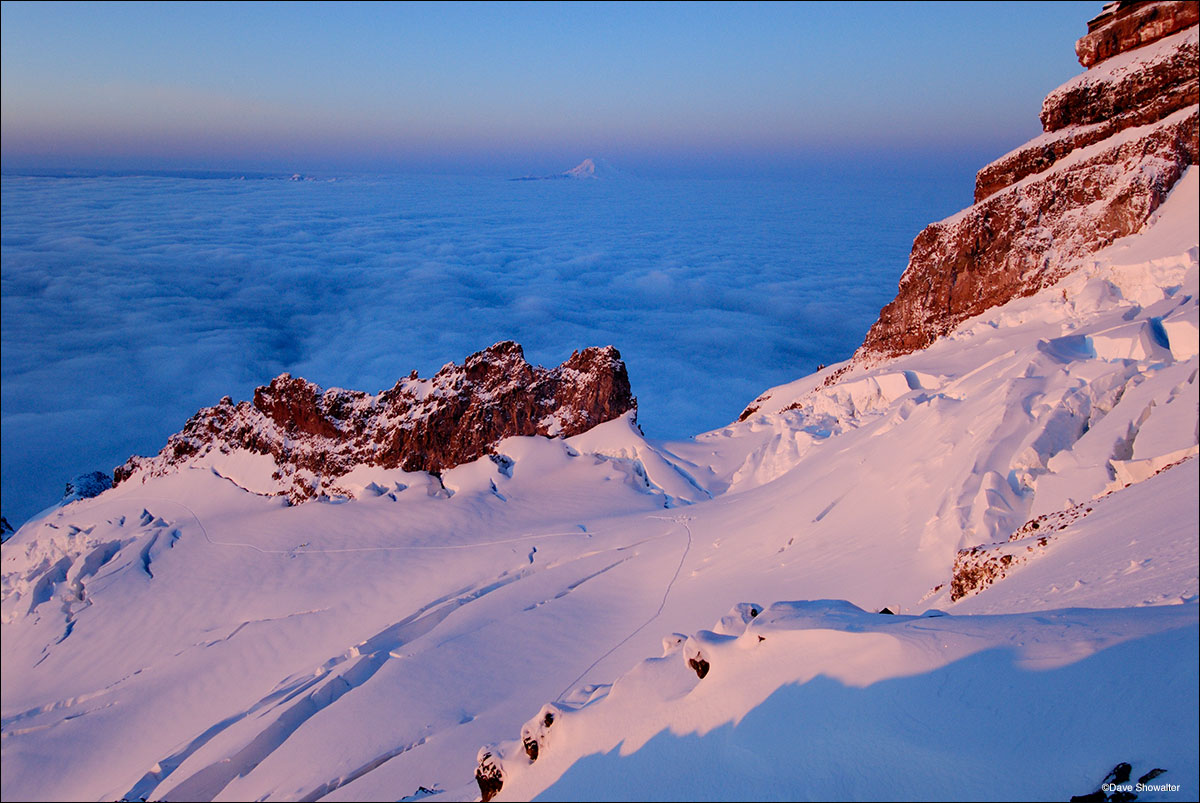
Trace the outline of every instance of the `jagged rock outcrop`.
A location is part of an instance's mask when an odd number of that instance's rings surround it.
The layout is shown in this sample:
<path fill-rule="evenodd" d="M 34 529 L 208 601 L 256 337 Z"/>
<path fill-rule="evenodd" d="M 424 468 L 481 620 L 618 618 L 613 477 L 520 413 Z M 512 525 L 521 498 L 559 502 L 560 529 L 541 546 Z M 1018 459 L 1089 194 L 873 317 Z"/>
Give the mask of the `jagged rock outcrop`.
<path fill-rule="evenodd" d="M 1049 286 L 1083 263 L 1088 255 L 1140 229 L 1165 198 L 1186 167 L 1198 161 L 1200 74 L 1195 3 L 1155 2 L 1132 5 L 1117 3 L 1094 21 L 1079 46 L 1092 68 L 1050 93 L 1041 110 L 1045 134 L 982 169 L 977 177 L 974 206 L 926 228 L 917 238 L 895 299 L 884 307 L 856 356 L 860 359 L 895 356 L 921 349 L 985 310 Z"/>
<path fill-rule="evenodd" d="M 636 408 L 625 366 L 615 347 L 592 347 L 577 352 L 554 370 L 529 365 L 519 345 L 507 340 L 468 357 L 461 367 L 450 363 L 429 379 L 420 379 L 415 372 L 379 394 L 339 389 L 324 390 L 309 381 L 283 374 L 255 391 L 253 402 L 235 403 L 228 397 L 194 415 L 154 458 L 133 457 L 113 472 L 118 484 L 137 474 L 146 477 L 169 473 L 180 465 L 212 453 L 242 450 L 274 458 L 277 491 L 297 503 L 321 493 L 340 493 L 335 480 L 360 465 L 437 473 L 485 455 L 503 438 L 522 435 L 573 436 Z"/>
<path fill-rule="evenodd" d="M 1125 54 L 1092 68 L 1048 95 L 1044 101 L 1040 117 L 1045 132 L 1056 132 L 1068 127 L 1108 122 L 1112 133 L 1128 127 L 1154 122 L 1179 109 L 1197 102 L 1197 31 L 1194 23 L 1191 28 L 1174 34 L 1160 45 L 1143 51 Z"/>
<path fill-rule="evenodd" d="M 1108 58 L 1144 45 L 1200 22 L 1200 5 L 1194 0 L 1172 0 L 1168 2 L 1149 2 L 1120 0 L 1106 4 L 1099 15 L 1088 22 L 1088 34 L 1078 40 L 1075 50 L 1081 64 L 1085 67 L 1090 67 Z"/>
<path fill-rule="evenodd" d="M 1091 69 L 1049 94 L 1044 102 L 1041 117 L 1045 134 L 1011 152 L 980 170 L 976 178 L 975 201 L 980 201 L 1030 175 L 1044 171 L 1071 152 L 1108 138 L 1123 130 L 1156 122 L 1173 113 L 1200 101 L 1200 76 L 1197 72 L 1198 48 L 1197 28 L 1193 28 L 1170 37 L 1146 51 L 1126 54 Z"/>
<path fill-rule="evenodd" d="M 14 530 L 5 517 L 0 514 L 0 543 L 5 542 L 14 534 Z"/>
<path fill-rule="evenodd" d="M 481 803 L 489 803 L 503 787 L 504 777 L 502 769 L 490 750 L 483 748 L 477 758 L 477 768 L 475 773 L 476 781 L 479 787 L 481 796 Z"/>
<path fill-rule="evenodd" d="M 90 498 L 98 495 L 113 486 L 112 476 L 100 471 L 93 471 L 75 476 L 66 483 L 63 497 L 64 501 Z"/>

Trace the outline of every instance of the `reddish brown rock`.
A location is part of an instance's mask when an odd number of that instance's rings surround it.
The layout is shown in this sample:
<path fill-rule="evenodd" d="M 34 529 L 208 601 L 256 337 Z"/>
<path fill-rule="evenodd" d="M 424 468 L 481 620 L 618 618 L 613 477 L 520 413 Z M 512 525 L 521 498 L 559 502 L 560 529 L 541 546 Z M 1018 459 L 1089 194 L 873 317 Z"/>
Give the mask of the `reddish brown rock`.
<path fill-rule="evenodd" d="M 478 760 L 475 775 L 481 797 L 481 803 L 489 803 L 503 787 L 504 779 L 503 770 L 491 752 L 482 750 Z"/>
<path fill-rule="evenodd" d="M 1152 48 L 1097 66 L 1049 94 L 1044 102 L 1040 117 L 1044 131 L 1051 132 L 1071 126 L 1107 122 L 1118 124 L 1113 130 L 1154 121 L 1197 101 L 1200 76 L 1196 29 L 1179 33 Z"/>
<path fill-rule="evenodd" d="M 957 601 L 969 595 L 978 593 L 993 583 L 1004 578 L 1015 560 L 1014 556 L 1009 554 L 997 555 L 988 555 L 986 551 L 979 547 L 966 550 L 960 550 L 956 557 L 951 585 L 951 601 Z"/>
<path fill-rule="evenodd" d="M 966 596 L 979 593 L 990 585 L 1003 579 L 1011 570 L 1044 554 L 1053 541 L 1059 537 L 1059 532 L 1090 514 L 1094 508 L 1090 503 L 1081 503 L 1065 510 L 1043 515 L 1028 521 L 1010 535 L 1007 542 L 960 549 L 956 555 L 950 586 L 950 600 L 956 601 Z"/>
<path fill-rule="evenodd" d="M 502 438 L 520 435 L 573 436 L 637 408 L 623 361 L 615 347 L 587 348 L 553 369 L 530 366 L 518 344 L 506 341 L 469 356 L 461 367 L 449 363 L 430 379 L 421 379 L 414 373 L 378 395 L 339 389 L 323 390 L 309 381 L 283 374 L 255 391 L 254 401 L 235 404 L 227 396 L 217 405 L 197 412 L 154 458 L 133 457 L 113 472 L 117 484 L 142 471 L 143 477 L 165 474 L 195 457 L 241 449 L 274 457 L 279 492 L 298 502 L 320 493 L 339 493 L 336 478 L 361 465 L 437 473 L 488 454 Z"/>
<path fill-rule="evenodd" d="M 1088 33 L 1077 42 L 1075 49 L 1081 65 L 1088 68 L 1116 55 L 1145 45 L 1200 22 L 1200 5 L 1194 0 L 1169 0 L 1157 2 L 1132 2 L 1122 0 L 1106 4 L 1101 14 L 1088 22 Z"/>
<path fill-rule="evenodd" d="M 1114 119 L 1086 126 L 1076 126 L 1065 129 L 1052 137 L 1041 137 L 988 165 L 977 173 L 974 200 L 978 202 L 1029 176 L 1046 170 L 1071 152 L 1108 138 L 1122 130 L 1152 123 L 1181 108 L 1198 103 L 1197 82 L 1193 81 L 1190 87 L 1178 87 L 1178 91 L 1190 93 L 1185 97 L 1178 97 L 1175 93 L 1153 100 L 1144 107 L 1127 112 Z"/>
<path fill-rule="evenodd" d="M 253 405 L 290 435 L 310 435 L 336 439 L 343 432 L 334 422 L 344 423 L 345 412 L 356 402 L 365 398 L 367 394 L 342 391 L 338 389 L 325 393 L 317 386 L 305 380 L 285 374 L 273 379 L 269 386 L 256 388 Z"/>
<path fill-rule="evenodd" d="M 1050 93 L 1043 104 L 1042 119 L 1047 133 L 980 170 L 976 180 L 975 205 L 953 217 L 930 226 L 918 235 L 895 299 L 884 308 L 856 355 L 856 361 L 895 356 L 920 349 L 986 310 L 1043 289 L 1086 262 L 1086 257 L 1119 238 L 1139 231 L 1189 164 L 1197 164 L 1200 90 L 1200 40 L 1195 3 L 1159 2 L 1142 4 L 1112 3 L 1079 43 L 1093 67 Z"/>
<path fill-rule="evenodd" d="M 931 225 L 918 235 L 895 299 L 884 307 L 857 354 L 858 358 L 896 356 L 926 347 L 967 319 L 1017 297 L 1030 295 L 1053 283 L 1079 264 L 1080 258 L 1140 229 L 1188 165 L 1197 162 L 1197 110 L 1185 110 L 1112 144 L 1098 143 L 1046 171 L 1001 191 L 953 217 Z"/>
<path fill-rule="evenodd" d="M 1200 31 L 1194 28 L 1173 35 L 1152 47 L 1103 64 L 1069 81 L 1049 94 L 1042 105 L 1041 120 L 1047 133 L 982 168 L 976 176 L 975 201 L 980 201 L 1030 175 L 1044 171 L 1071 152 L 1103 140 L 1127 129 L 1153 123 L 1200 101 Z"/>

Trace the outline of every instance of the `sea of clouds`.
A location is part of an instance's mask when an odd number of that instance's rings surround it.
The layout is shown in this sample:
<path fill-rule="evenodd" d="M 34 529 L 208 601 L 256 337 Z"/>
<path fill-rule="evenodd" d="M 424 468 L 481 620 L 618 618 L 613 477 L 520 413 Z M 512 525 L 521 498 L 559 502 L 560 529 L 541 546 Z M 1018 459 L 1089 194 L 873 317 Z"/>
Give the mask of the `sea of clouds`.
<path fill-rule="evenodd" d="M 737 180 L 641 179 L 515 182 L 492 178 L 360 176 L 304 181 L 128 176 L 59 177 L 4 175 L 2 201 L 2 410 L 3 512 L 15 526 L 59 498 L 69 477 L 92 469 L 110 470 L 133 453 L 154 454 L 192 413 L 228 394 L 240 400 L 284 370 L 327 386 L 379 391 L 415 368 L 424 376 L 502 339 L 518 340 L 530 361 L 554 366 L 583 346 L 614 343 L 627 361 L 643 428 L 650 437 L 682 438 L 729 423 L 762 390 L 849 356 L 896 287 L 914 236 L 926 224 L 969 204 L 971 172 L 936 163 L 883 169 L 847 163 L 826 165 L 799 176 Z"/>

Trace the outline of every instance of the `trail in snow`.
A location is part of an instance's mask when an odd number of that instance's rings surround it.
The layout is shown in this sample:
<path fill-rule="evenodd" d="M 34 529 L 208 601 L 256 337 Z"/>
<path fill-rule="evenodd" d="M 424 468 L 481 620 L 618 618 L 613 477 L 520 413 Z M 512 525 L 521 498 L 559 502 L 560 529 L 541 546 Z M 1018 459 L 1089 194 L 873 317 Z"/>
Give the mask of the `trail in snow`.
<path fill-rule="evenodd" d="M 212 800 L 236 778 L 249 772 L 283 744 L 306 722 L 349 692 L 365 684 L 394 656 L 393 651 L 429 632 L 460 607 L 528 576 L 526 571 L 499 578 L 488 584 L 462 588 L 429 602 L 413 613 L 331 659 L 311 673 L 304 672 L 286 679 L 247 710 L 235 714 L 213 725 L 165 758 L 160 760 L 123 796 L 127 799 L 143 799 L 155 793 L 183 763 L 216 736 L 231 726 L 262 710 L 261 717 L 282 706 L 292 704 L 234 754 L 209 763 L 173 786 L 166 794 L 173 799 Z M 380 766 L 386 761 L 416 746 L 419 742 L 396 751 L 357 771 L 356 778 Z M 335 675 L 332 671 L 335 667 L 353 661 L 349 668 Z M 349 781 L 343 779 L 324 794 Z"/>
<path fill-rule="evenodd" d="M 153 794 L 185 760 L 230 726 L 265 708 L 261 716 L 283 704 L 293 704 L 235 754 L 225 757 L 194 772 L 170 789 L 169 796 L 207 800 L 215 798 L 235 777 L 248 772 L 278 748 L 303 724 L 352 690 L 366 684 L 393 655 L 395 649 L 430 631 L 456 609 L 497 589 L 526 578 L 536 569 L 530 567 L 478 587 L 459 589 L 428 604 L 327 663 L 313 675 L 289 678 L 250 708 L 213 725 L 147 771 L 125 796 L 132 799 Z M 346 776 L 333 779 L 303 796 L 307 799 L 322 796 L 374 770 L 396 756 L 424 743 L 432 732 L 418 741 L 381 754 Z M 295 550 L 267 550 L 252 544 L 213 540 L 197 514 L 184 503 L 159 497 L 126 497 L 123 501 L 142 503 L 166 502 L 186 510 L 195 521 L 206 541 L 215 546 L 243 547 L 265 554 L 304 554 Z M 369 547 L 307 551 L 315 553 L 403 549 L 462 549 L 565 535 L 592 537 L 597 534 L 578 530 L 571 532 L 535 534 L 489 542 L 445 547 Z M 688 543 L 654 615 L 589 667 L 584 674 L 659 616 L 691 546 L 691 533 L 683 517 L 672 520 L 684 525 Z M 568 591 L 625 561 L 619 561 L 587 576 L 568 587 Z M 349 670 L 333 675 L 329 672 L 333 667 L 358 657 Z M 671 535 L 670 531 L 657 536 L 616 548 L 626 549 Z M 575 561 L 598 553 L 591 552 L 570 558 Z M 543 568 L 554 568 L 562 562 L 552 562 Z"/>
<path fill-rule="evenodd" d="M 663 596 L 657 609 L 653 615 L 599 657 L 565 687 L 556 697 L 555 701 L 561 701 L 566 694 L 602 661 L 635 636 L 661 615 L 672 589 L 677 580 L 692 546 L 692 533 L 687 523 L 690 519 L 686 516 L 679 516 L 671 519 L 654 518 L 673 521 L 683 527 L 687 538 L 687 543 L 672 577 L 665 588 Z"/>
<path fill-rule="evenodd" d="M 124 501 L 143 502 L 164 502 L 183 508 L 195 521 L 205 539 L 214 546 L 238 547 L 246 548 L 264 554 L 300 555 L 309 554 L 324 554 L 379 551 L 436 551 L 459 550 L 521 542 L 549 537 L 584 536 L 590 538 L 601 533 L 578 531 L 539 533 L 528 534 L 512 538 L 493 541 L 454 545 L 417 545 L 337 548 L 327 549 L 305 549 L 303 544 L 286 550 L 265 549 L 249 543 L 218 541 L 212 538 L 196 513 L 187 504 L 161 497 L 124 497 L 119 500 L 113 500 L 113 504 Z"/>

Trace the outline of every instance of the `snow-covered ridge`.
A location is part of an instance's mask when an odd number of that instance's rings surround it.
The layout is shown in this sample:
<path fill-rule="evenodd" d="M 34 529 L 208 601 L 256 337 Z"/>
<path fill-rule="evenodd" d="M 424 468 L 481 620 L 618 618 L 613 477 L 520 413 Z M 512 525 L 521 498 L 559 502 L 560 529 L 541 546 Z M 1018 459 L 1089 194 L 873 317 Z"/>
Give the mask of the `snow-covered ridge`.
<path fill-rule="evenodd" d="M 576 179 L 597 179 L 597 166 L 593 159 L 587 157 L 578 165 L 564 172 L 563 176 Z"/>
<path fill-rule="evenodd" d="M 990 797 L 997 791 L 945 770 L 966 765 L 965 778 L 993 778 L 996 757 L 1025 746 L 1001 764 L 1021 764 L 1027 777 L 1006 788 L 1007 797 L 1041 799 L 1093 792 L 1110 766 L 1127 781 L 1138 756 L 1140 778 L 1152 781 L 1169 762 L 1181 789 L 1197 785 L 1195 704 L 1167 728 L 1153 716 L 1131 726 L 1155 734 L 1115 748 L 1077 741 L 1078 732 L 1104 731 L 1108 720 L 1091 709 L 1090 691 L 1113 671 L 1142 678 L 1119 696 L 1169 719 L 1172 693 L 1194 701 L 1197 638 L 1200 414 L 1200 200 L 1194 95 L 1180 109 L 1174 79 L 1180 62 L 1194 73 L 1194 29 L 1109 61 L 1046 102 L 1073 115 L 1080 95 L 1121 97 L 1145 113 L 1066 141 L 1066 149 L 918 237 L 896 301 L 884 310 L 855 359 L 764 393 L 730 426 L 669 450 L 726 499 L 780 499 L 788 490 L 812 504 L 788 509 L 799 532 L 778 545 L 778 556 L 797 549 L 824 568 L 839 562 L 828 549 L 857 550 L 863 529 L 910 544 L 891 565 L 859 553 L 860 575 L 877 583 L 891 571 L 913 577 L 953 559 L 920 598 L 864 594 L 875 614 L 849 603 L 826 601 L 736 605 L 713 629 L 663 638 L 663 657 L 645 660 L 612 684 L 577 685 L 543 706 L 513 740 L 486 745 L 477 756 L 476 778 L 483 800 L 584 797 L 603 793 L 636 797 L 652 767 L 654 783 L 682 797 L 772 797 L 804 777 L 806 795 L 831 798 Z M 1074 603 L 1106 607 L 1179 606 L 1113 614 L 1094 611 L 963 621 L 934 610 L 918 617 L 883 615 L 935 605 L 976 612 L 1063 608 Z M 1135 638 L 1169 642 L 1188 657 L 1164 676 L 1153 659 L 1138 663 L 1120 643 Z M 946 720 L 987 723 L 989 739 L 964 752 L 962 730 L 944 730 Z M 865 732 L 897 761 L 864 756 L 843 737 Z M 921 785 L 897 792 L 897 779 L 926 762 Z M 1049 731 L 1073 735 L 1029 750 L 1028 734 Z M 1056 687 L 1052 710 L 1027 703 L 1043 686 Z M 1001 682 L 983 695 L 965 691 L 980 677 Z M 999 663 L 973 657 L 998 647 L 1015 655 Z M 1111 123 L 1116 112 L 1101 98 L 1097 123 Z M 999 715 L 990 692 L 1018 701 Z M 954 712 L 924 719 L 950 698 Z M 861 703 L 840 689 L 864 688 Z M 1030 682 L 1028 671 L 1059 672 Z M 841 702 L 814 720 L 830 697 Z"/>
<path fill-rule="evenodd" d="M 343 478 L 362 466 L 438 473 L 486 455 L 502 438 L 520 435 L 570 436 L 636 409 L 625 367 L 615 347 L 587 348 L 553 369 L 529 366 L 519 345 L 505 341 L 468 357 L 462 366 L 447 364 L 433 378 L 421 379 L 414 372 L 387 391 L 375 394 L 339 389 L 322 390 L 311 382 L 285 374 L 256 390 L 253 402 L 234 403 L 227 396 L 217 406 L 200 410 L 155 458 L 134 457 L 115 471 L 115 482 L 139 481 L 188 468 L 207 469 L 255 493 L 286 496 L 295 503 L 320 495 L 354 497 L 358 490 Z"/>
<path fill-rule="evenodd" d="M 1017 297 L 1033 294 L 1087 264 L 1095 252 L 1118 239 L 1140 231 L 1187 167 L 1195 162 L 1200 109 L 1192 105 L 1148 126 L 1130 129 L 1070 154 L 1042 173 L 1030 176 L 977 204 L 927 228 L 916 239 L 909 265 L 902 277 L 896 299 L 884 307 L 856 356 L 861 361 L 897 355 L 928 346 L 964 321 Z"/>
<path fill-rule="evenodd" d="M 1075 151 L 1106 139 L 1126 129 L 1152 124 L 1182 109 L 1195 105 L 1200 97 L 1200 76 L 1196 68 L 1198 49 L 1198 29 L 1194 26 L 1138 50 L 1123 53 L 1073 78 L 1048 94 L 1044 101 L 1041 116 L 1045 133 L 1000 157 L 980 170 L 976 178 L 975 201 L 979 202 L 1028 176 L 1042 172 Z"/>
<path fill-rule="evenodd" d="M 785 472 L 828 437 L 867 425 L 883 432 L 912 417 L 915 410 L 951 399 L 978 422 L 1011 404 L 1008 383 L 993 381 L 1001 375 L 1046 376 L 1047 382 L 1025 401 L 1038 424 L 1022 447 L 1009 452 L 994 468 L 1001 476 L 1032 471 L 1035 477 L 1066 470 L 1076 449 L 1090 449 L 1079 463 L 1091 466 L 1106 460 L 1118 467 L 1134 456 L 1135 433 L 1145 431 L 1139 459 L 1191 446 L 1195 441 L 1194 410 L 1181 403 L 1169 424 L 1165 416 L 1166 404 L 1186 388 L 1194 395 L 1197 328 L 1197 246 L 1200 230 L 1194 218 L 1200 184 L 1196 168 L 1190 168 L 1143 234 L 1120 240 L 1056 284 L 967 321 L 926 350 L 872 365 L 859 362 L 831 366 L 811 377 L 765 392 L 747 409 L 740 423 L 700 438 L 710 440 L 768 428 L 776 432 L 729 480 L 735 482 L 772 465 L 763 480 Z M 1162 415 L 1162 431 L 1179 433 L 1152 446 L 1150 417 Z M 1086 499 L 1105 490 L 1104 482 L 1116 481 L 1118 468 L 1110 467 L 1106 479 L 1089 482 Z M 1101 426 L 1101 420 L 1114 412 L 1119 413 Z"/>
<path fill-rule="evenodd" d="M 574 167 L 559 173 L 540 176 L 527 176 L 510 179 L 516 181 L 557 180 L 561 179 L 580 180 L 588 180 L 609 179 L 617 177 L 621 174 L 602 159 L 586 158 Z"/>
<path fill-rule="evenodd" d="M 1115 99 L 1103 96 L 1122 90 L 1117 85 L 1124 83 L 1137 84 L 1124 90 L 1130 96 L 1123 101 L 1131 106 L 1144 102 L 1173 84 L 1195 84 L 1195 55 L 1199 38 L 1197 25 L 1189 27 L 1137 49 L 1124 52 L 1107 59 L 1064 83 L 1048 94 L 1043 103 L 1043 121 L 1047 131 L 1054 131 L 1066 124 L 1093 122 L 1085 117 L 1106 118 L 1124 109 L 1115 108 Z M 1072 104 L 1070 97 L 1086 90 L 1094 105 Z M 1190 70 L 1181 67 L 1190 60 Z"/>

